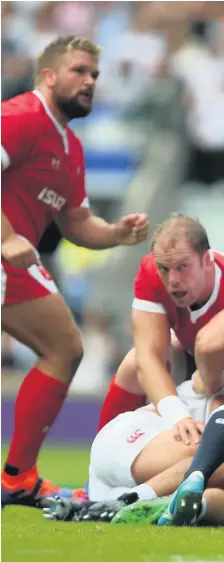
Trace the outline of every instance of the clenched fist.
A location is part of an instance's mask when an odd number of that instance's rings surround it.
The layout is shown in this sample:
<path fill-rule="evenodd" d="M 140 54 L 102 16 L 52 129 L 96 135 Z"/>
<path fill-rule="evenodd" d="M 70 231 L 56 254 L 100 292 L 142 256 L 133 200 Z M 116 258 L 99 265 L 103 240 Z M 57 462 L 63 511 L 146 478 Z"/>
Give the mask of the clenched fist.
<path fill-rule="evenodd" d="M 20 269 L 26 269 L 32 265 L 39 263 L 37 253 L 33 245 L 27 240 L 22 238 L 16 234 L 11 234 L 2 244 L 1 253 L 3 258 L 7 261 L 14 267 Z"/>
<path fill-rule="evenodd" d="M 131 214 L 123 217 L 115 224 L 117 244 L 121 245 L 134 245 L 139 243 L 147 239 L 149 228 L 148 216 L 144 213 L 137 213 L 135 214 Z"/>

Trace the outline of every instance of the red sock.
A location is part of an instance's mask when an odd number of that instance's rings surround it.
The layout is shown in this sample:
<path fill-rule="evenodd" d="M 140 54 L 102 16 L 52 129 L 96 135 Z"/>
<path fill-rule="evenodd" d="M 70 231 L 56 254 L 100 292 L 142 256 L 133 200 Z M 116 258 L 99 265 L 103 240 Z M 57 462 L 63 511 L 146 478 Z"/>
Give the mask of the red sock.
<path fill-rule="evenodd" d="M 141 395 L 132 393 L 122 388 L 115 382 L 116 378 L 116 373 L 111 381 L 107 395 L 105 399 L 101 410 L 99 423 L 98 426 L 98 432 L 103 427 L 110 421 L 120 414 L 127 411 L 133 411 L 140 407 L 145 405 L 145 395 Z"/>
<path fill-rule="evenodd" d="M 47 435 L 49 429 L 52 425 L 58 414 L 61 408 L 67 393 L 67 386 L 62 382 L 41 372 L 37 368 L 33 368 L 27 375 L 22 384 L 18 394 L 15 406 L 15 412 L 14 431 L 7 460 L 7 464 L 18 468 L 20 473 L 30 470 L 36 463 L 38 453 L 42 443 Z"/>

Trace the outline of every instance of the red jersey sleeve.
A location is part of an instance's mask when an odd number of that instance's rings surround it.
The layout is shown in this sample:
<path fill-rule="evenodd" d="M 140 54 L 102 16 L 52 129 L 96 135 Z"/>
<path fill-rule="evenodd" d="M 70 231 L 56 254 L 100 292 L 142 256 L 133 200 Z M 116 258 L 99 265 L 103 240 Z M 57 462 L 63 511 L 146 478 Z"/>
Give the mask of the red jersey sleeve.
<path fill-rule="evenodd" d="M 84 153 L 82 145 L 79 139 L 72 133 L 71 133 L 73 137 L 72 142 L 72 157 L 75 164 L 74 175 L 74 187 L 73 198 L 70 206 L 77 208 L 78 207 L 84 207 L 89 208 L 89 202 L 88 197 L 86 192 L 85 181 L 85 166 Z"/>
<path fill-rule="evenodd" d="M 166 313 L 163 301 L 163 291 L 162 284 L 158 275 L 152 254 L 148 254 L 141 262 L 140 267 L 134 281 L 134 295 L 133 308 L 136 309 L 148 312 L 162 313 Z"/>
<path fill-rule="evenodd" d="M 32 150 L 35 141 L 36 129 L 37 125 L 36 116 L 31 113 L 33 112 L 24 112 L 20 102 L 15 98 L 2 103 L 1 132 L 1 157 L 3 169 L 16 165 L 22 161 L 25 160 Z"/>

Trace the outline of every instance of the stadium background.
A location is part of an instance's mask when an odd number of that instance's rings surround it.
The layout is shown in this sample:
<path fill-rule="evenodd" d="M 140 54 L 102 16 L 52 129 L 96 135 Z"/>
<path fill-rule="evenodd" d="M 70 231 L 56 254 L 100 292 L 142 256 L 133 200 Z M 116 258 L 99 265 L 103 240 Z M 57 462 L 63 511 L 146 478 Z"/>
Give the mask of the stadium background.
<path fill-rule="evenodd" d="M 208 231 L 212 247 L 224 252 L 224 20 L 223 2 L 11 2 L 2 2 L 2 98 L 6 99 L 32 88 L 32 72 L 34 58 L 44 46 L 58 35 L 74 33 L 86 36 L 103 46 L 101 74 L 97 88 L 94 109 L 90 117 L 70 123 L 84 143 L 87 172 L 87 187 L 92 207 L 106 219 L 113 221 L 124 213 L 144 211 L 150 215 L 151 230 L 172 211 L 181 211 L 200 218 Z M 88 445 L 95 435 L 100 407 L 109 381 L 132 342 L 130 315 L 132 300 L 133 276 L 137 270 L 139 261 L 149 247 L 148 242 L 133 248 L 121 248 L 99 252 L 73 247 L 61 239 L 53 224 L 39 246 L 43 261 L 51 271 L 83 331 L 85 347 L 85 357 L 72 386 L 67 402 L 48 438 L 48 443 L 76 445 Z M 12 433 L 14 398 L 23 377 L 35 360 L 31 352 L 3 332 L 2 337 L 2 440 L 7 441 Z M 85 455 L 79 474 L 87 462 Z"/>

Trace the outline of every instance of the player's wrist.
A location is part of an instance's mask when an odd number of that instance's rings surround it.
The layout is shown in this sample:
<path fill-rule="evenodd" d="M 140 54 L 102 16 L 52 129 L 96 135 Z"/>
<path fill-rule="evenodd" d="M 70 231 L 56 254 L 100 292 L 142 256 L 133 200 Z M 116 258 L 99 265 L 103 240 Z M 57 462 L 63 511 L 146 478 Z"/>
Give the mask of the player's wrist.
<path fill-rule="evenodd" d="M 6 239 L 4 239 L 3 244 L 6 242 L 11 241 L 15 239 L 18 239 L 18 234 L 15 232 L 11 232 L 11 233 L 7 235 L 8 236 L 4 238 Z"/>
<path fill-rule="evenodd" d="M 182 402 L 178 396 L 172 395 L 173 396 L 168 396 L 160 400 L 157 405 L 157 409 L 160 415 L 173 425 L 174 425 L 180 421 L 185 418 L 191 418 L 191 415 L 188 410 L 184 403 Z"/>
<path fill-rule="evenodd" d="M 120 232 L 118 226 L 117 228 L 117 223 L 113 223 L 115 224 L 109 224 L 109 227 L 112 239 L 112 242 L 114 246 L 117 246 L 121 244 L 120 237 Z"/>
<path fill-rule="evenodd" d="M 1 243 L 1 251 L 3 258 L 4 256 L 4 251 L 7 251 L 9 243 L 10 244 L 11 244 L 16 241 L 17 237 L 16 233 L 14 232 L 15 233 L 10 233 L 7 237 L 3 238 L 2 242 Z"/>

